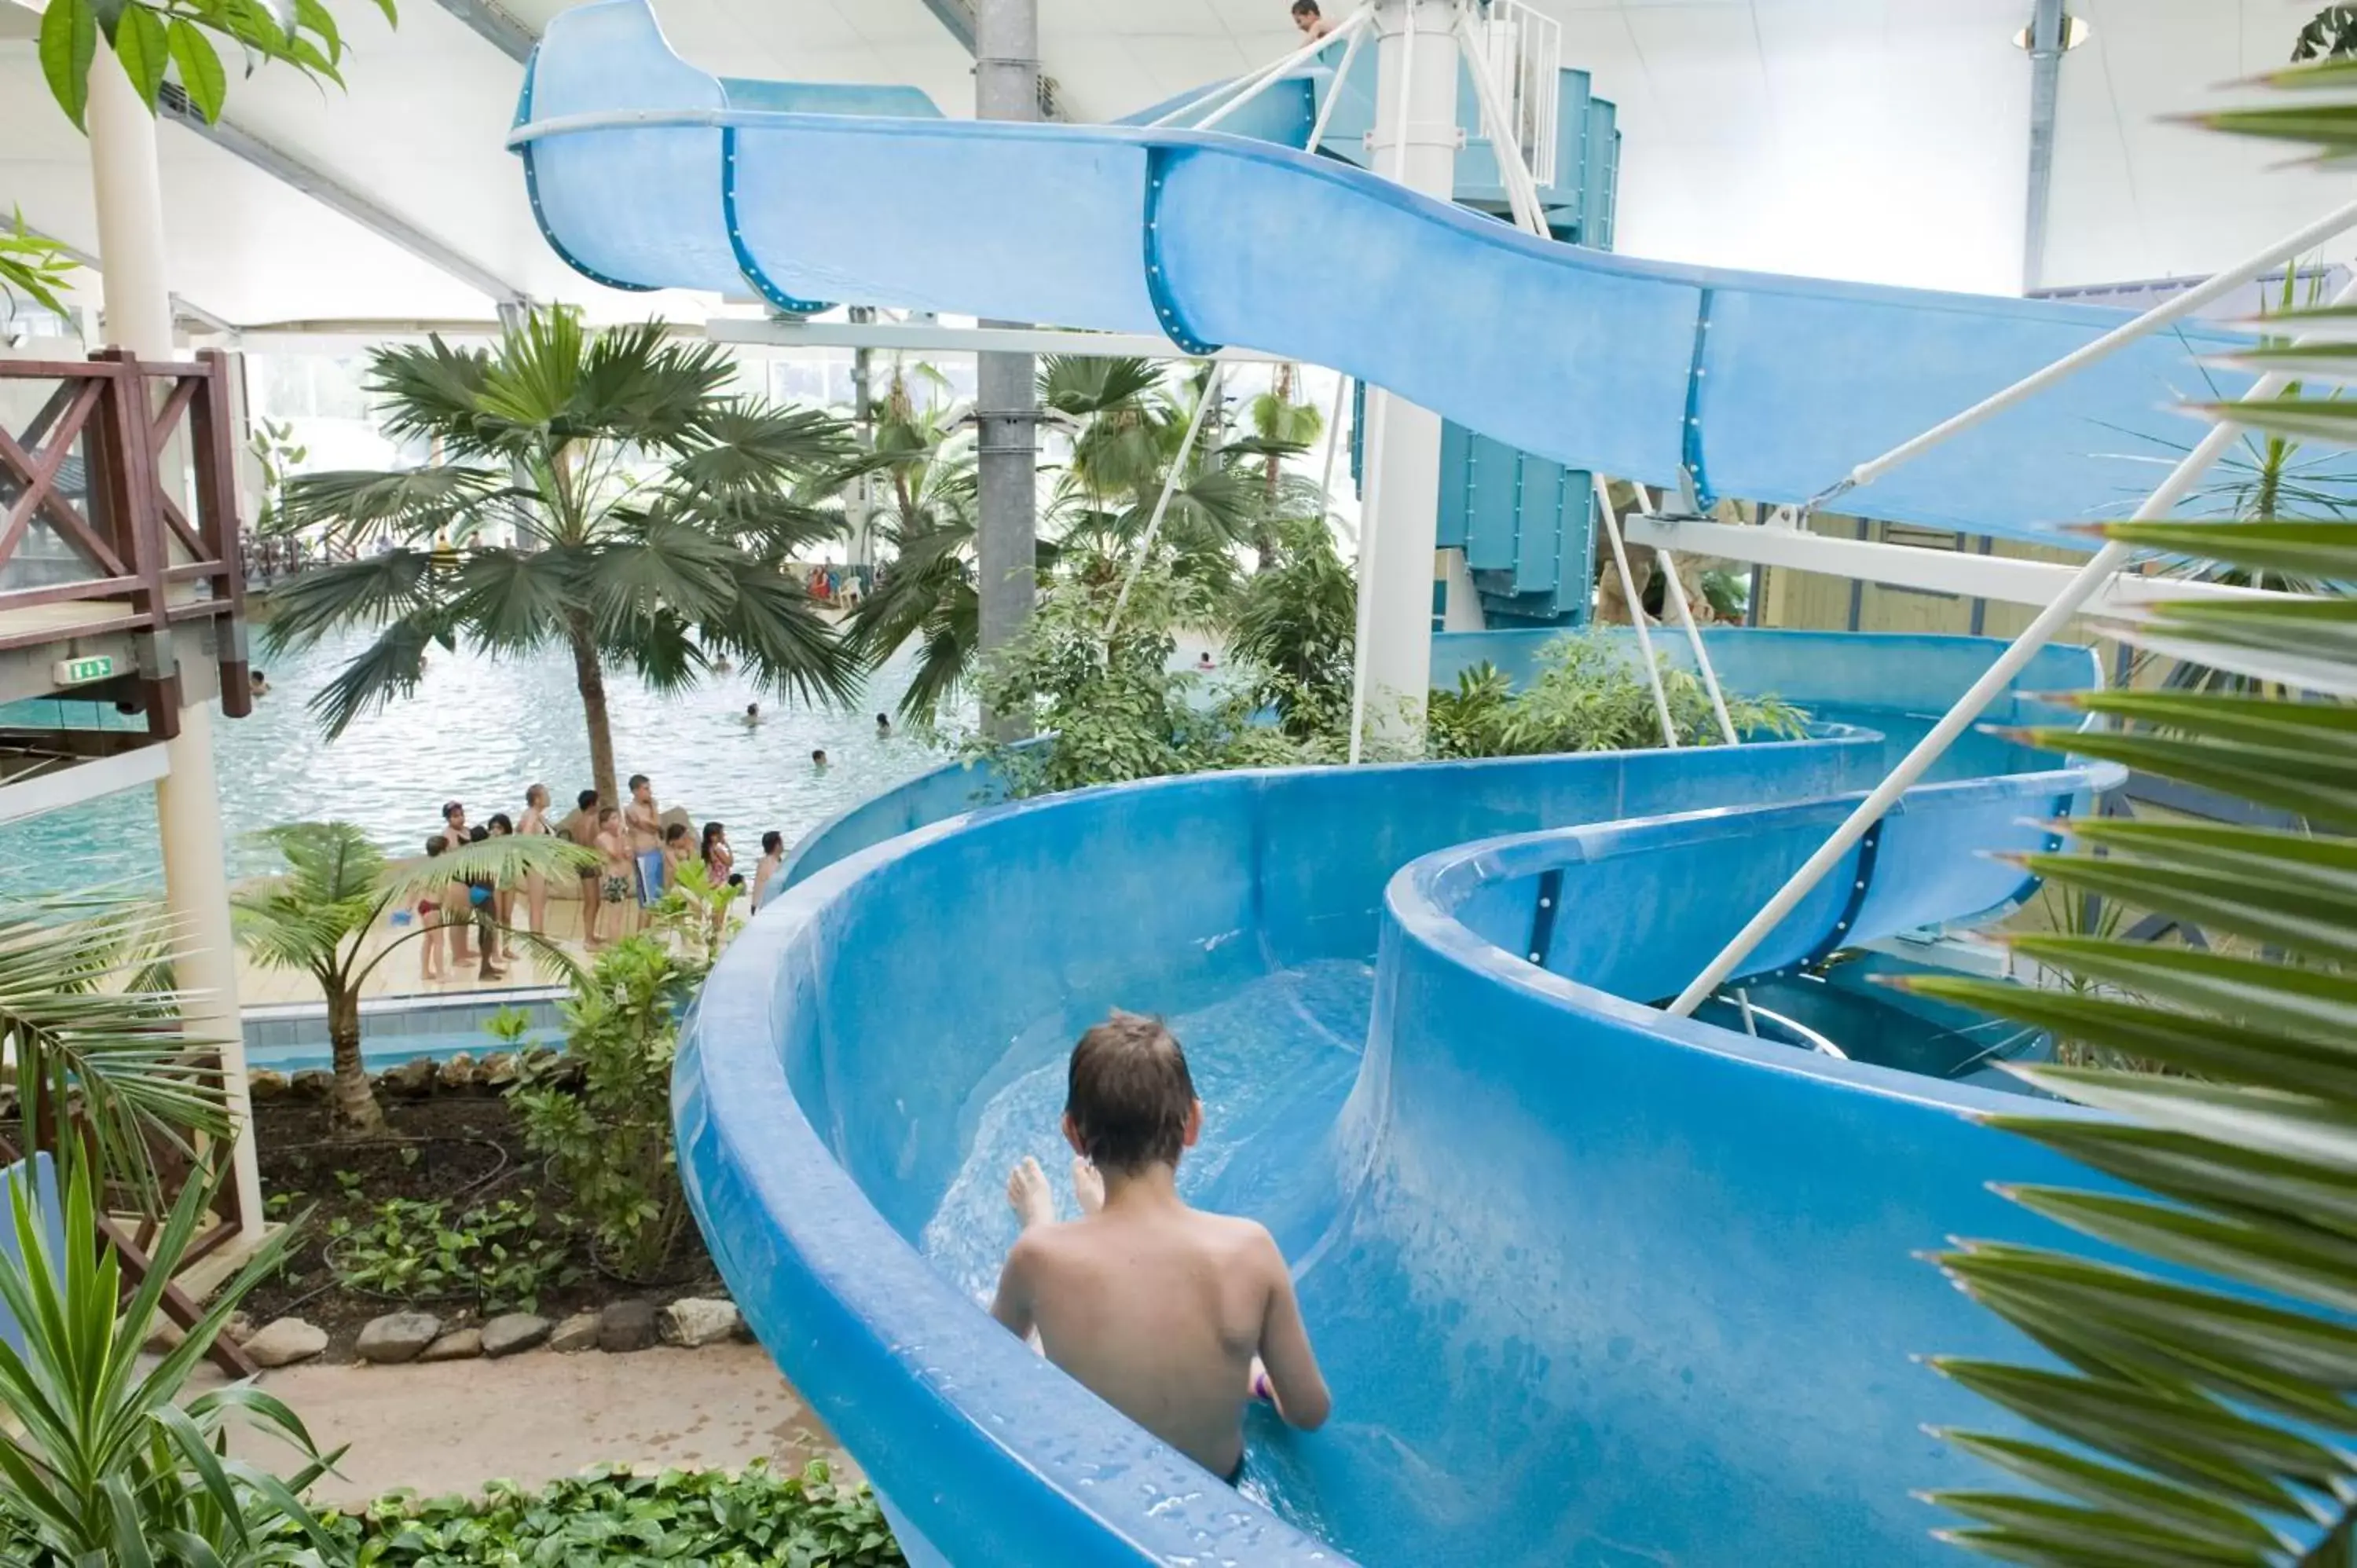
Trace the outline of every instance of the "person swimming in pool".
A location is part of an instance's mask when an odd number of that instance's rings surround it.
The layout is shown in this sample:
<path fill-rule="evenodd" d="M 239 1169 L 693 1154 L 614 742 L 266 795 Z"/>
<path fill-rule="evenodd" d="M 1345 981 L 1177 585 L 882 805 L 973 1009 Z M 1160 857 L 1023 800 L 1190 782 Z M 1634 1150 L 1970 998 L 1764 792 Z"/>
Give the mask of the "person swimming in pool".
<path fill-rule="evenodd" d="M 1009 1176 L 1008 1198 L 1024 1226 L 1004 1265 L 992 1310 L 998 1322 L 1027 1339 L 1036 1332 L 1042 1354 L 1102 1398 L 1232 1486 L 1243 1471 L 1243 1411 L 1249 1400 L 1265 1400 L 1290 1426 L 1314 1431 L 1331 1409 L 1285 1260 L 1266 1229 L 1251 1220 L 1192 1209 L 1175 1192 L 1178 1161 L 1200 1136 L 1202 1115 L 1180 1044 L 1158 1020 L 1117 1011 L 1082 1036 L 1070 1059 L 1063 1134 L 1075 1154 L 1073 1176 L 1082 1218 L 1059 1223 L 1053 1195 L 1037 1159 L 1026 1157 Z"/>

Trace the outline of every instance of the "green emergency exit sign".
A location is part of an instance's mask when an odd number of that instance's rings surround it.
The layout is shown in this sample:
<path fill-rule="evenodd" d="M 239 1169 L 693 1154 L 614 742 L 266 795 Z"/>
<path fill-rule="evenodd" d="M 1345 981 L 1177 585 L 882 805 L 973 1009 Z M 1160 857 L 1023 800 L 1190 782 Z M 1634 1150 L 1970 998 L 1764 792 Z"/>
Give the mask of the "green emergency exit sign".
<path fill-rule="evenodd" d="M 110 678 L 115 673 L 116 662 L 112 656 L 91 656 L 57 661 L 52 667 L 53 684 L 63 685 L 86 683 Z"/>

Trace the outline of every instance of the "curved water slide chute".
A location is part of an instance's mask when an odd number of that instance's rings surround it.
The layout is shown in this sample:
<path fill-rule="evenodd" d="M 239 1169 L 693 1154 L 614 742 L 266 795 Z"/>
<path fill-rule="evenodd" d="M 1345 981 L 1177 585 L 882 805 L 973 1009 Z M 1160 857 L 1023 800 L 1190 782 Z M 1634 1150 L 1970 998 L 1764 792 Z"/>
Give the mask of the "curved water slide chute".
<path fill-rule="evenodd" d="M 2128 317 L 2103 307 L 1871 286 L 1653 263 L 1541 241 L 1330 159 L 1220 133 L 780 111 L 793 91 L 710 77 L 673 55 L 644 0 L 594 0 L 554 19 L 529 68 L 516 133 L 540 222 L 554 246 L 584 274 L 625 287 L 756 291 L 789 310 L 853 303 L 1166 337 L 1189 352 L 1231 344 L 1339 369 L 1511 446 L 1584 471 L 1776 504 L 1806 502 L 1859 463 L 2099 337 Z M 2129 344 L 2041 395 L 1881 478 L 1871 489 L 1873 515 L 1893 521 L 2054 539 L 2058 528 L 2127 512 L 2193 427 L 2170 405 L 2223 381 L 2199 360 L 2245 339 L 2183 326 Z"/>
<path fill-rule="evenodd" d="M 2027 1348 L 1916 1256 L 1949 1233 L 2025 1237 L 2033 1224 L 1985 1190 L 1990 1174 L 2053 1177 L 2057 1164 L 1970 1121 L 1998 1096 L 1797 1051 L 1652 1011 L 1809 851 L 1883 764 L 1878 738 L 1853 731 L 1820 740 L 1700 750 L 1200 777 L 1103 789 L 953 816 L 835 859 L 777 898 L 737 940 L 702 996 L 676 1082 L 683 1166 L 713 1252 L 765 1345 L 877 1481 L 916 1561 L 990 1563 L 1187 1562 L 1461 1564 L 1931 1563 L 1943 1553 L 1913 1492 L 1969 1472 L 1921 1423 L 1993 1418 L 1913 1360 L 1927 1350 L 2019 1355 Z M 1184 1170 L 1192 1197 L 1267 1222 L 1289 1254 L 1340 1403 L 1329 1428 L 1305 1440 L 1254 1423 L 1252 1479 L 1241 1499 L 1055 1372 L 987 1318 L 978 1301 L 1013 1230 L 996 1189 L 1011 1155 L 1050 1153 L 1063 1051 L 1110 1004 L 1164 1013 L 1191 1045 L 1215 1133 Z M 2101 779 L 2073 768 L 1922 787 L 1760 952 L 1763 972 L 2017 897 L 2020 874 L 1964 848 L 2029 849 Z"/>

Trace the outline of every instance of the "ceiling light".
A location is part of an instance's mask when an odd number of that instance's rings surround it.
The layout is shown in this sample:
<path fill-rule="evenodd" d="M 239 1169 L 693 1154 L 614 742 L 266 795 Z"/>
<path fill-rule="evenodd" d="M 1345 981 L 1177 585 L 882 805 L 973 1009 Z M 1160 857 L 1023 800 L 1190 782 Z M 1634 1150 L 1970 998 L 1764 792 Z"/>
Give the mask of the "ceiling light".
<path fill-rule="evenodd" d="M 2083 18 L 2067 15 L 2062 20 L 2061 41 L 2064 52 L 2075 48 L 2087 40 L 2092 34 L 2092 26 Z M 2012 41 L 2017 48 L 2028 52 L 2032 48 L 2031 27 L 2026 26 L 2013 36 Z"/>

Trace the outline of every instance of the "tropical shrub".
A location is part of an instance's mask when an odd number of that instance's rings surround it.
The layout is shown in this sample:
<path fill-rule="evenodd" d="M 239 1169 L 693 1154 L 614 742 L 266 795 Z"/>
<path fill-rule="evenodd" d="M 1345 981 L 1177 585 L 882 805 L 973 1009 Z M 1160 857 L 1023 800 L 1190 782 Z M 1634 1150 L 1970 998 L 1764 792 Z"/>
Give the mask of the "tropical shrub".
<path fill-rule="evenodd" d="M 494 1483 L 480 1498 L 420 1499 L 402 1493 L 381 1498 L 354 1516 L 329 1516 L 328 1524 L 369 1568 L 508 1568 L 513 1564 L 597 1563 L 600 1568 L 646 1568 L 686 1563 L 720 1568 L 901 1568 L 905 1562 L 869 1489 L 834 1481 L 824 1463 L 814 1461 L 798 1476 L 780 1475 L 759 1459 L 738 1473 L 668 1471 L 647 1477 L 619 1467 L 561 1480 L 536 1490 Z"/>
<path fill-rule="evenodd" d="M 0 1397 L 16 1429 L 0 1444 L 0 1559 L 37 1568 L 156 1564 L 177 1568 L 262 1568 L 265 1565 L 349 1562 L 346 1552 L 298 1497 L 340 1456 L 319 1452 L 299 1418 L 281 1402 L 246 1383 L 189 1396 L 188 1380 L 243 1296 L 283 1262 L 293 1231 L 280 1230 L 220 1293 L 181 1344 L 145 1367 L 141 1349 L 166 1288 L 193 1239 L 213 1189 L 202 1178 L 187 1183 L 156 1239 L 148 1273 L 126 1302 L 119 1259 L 101 1240 L 91 1166 L 76 1154 L 64 1162 L 61 1212 L 45 1217 L 27 1181 L 11 1186 L 14 1256 L 0 1254 L 0 1300 L 24 1337 L 21 1353 L 0 1344 Z M 299 1467 L 286 1478 L 227 1452 L 227 1432 L 239 1423 L 289 1444 Z"/>
<path fill-rule="evenodd" d="M 670 1086 L 680 1022 L 704 972 L 673 953 L 654 937 L 640 933 L 603 951 L 590 973 L 577 977 L 565 1012 L 566 1047 L 540 1075 L 579 1074 L 577 1089 L 540 1080 L 510 1095 L 529 1147 L 548 1160 L 551 1176 L 568 1197 L 571 1212 L 588 1230 L 600 1264 L 628 1280 L 657 1280 L 690 1219 L 673 1146 Z"/>
<path fill-rule="evenodd" d="M 1557 637 L 1541 652 L 1536 675 L 1518 694 L 1503 674 L 1486 663 L 1461 672 L 1457 690 L 1434 692 L 1427 707 L 1428 744 L 1435 757 L 1473 757 L 1652 748 L 1663 744 L 1659 713 L 1641 662 L 1616 641 L 1592 631 Z M 1719 745 L 1723 739 L 1706 690 L 1698 677 L 1655 656 L 1680 746 Z M 1808 714 L 1773 696 L 1750 697 L 1729 693 L 1726 698 L 1729 717 L 1738 737 L 1788 739 L 1806 735 Z"/>
<path fill-rule="evenodd" d="M 1305 738 L 1337 728 L 1336 706 L 1343 707 L 1339 723 L 1346 725 L 1355 642 L 1356 585 L 1350 568 L 1340 558 L 1326 521 L 1314 518 L 1279 520 L 1268 525 L 1260 571 L 1246 583 L 1237 601 L 1228 639 L 1231 655 L 1259 675 L 1251 695 L 1275 714 L 1289 735 Z"/>

